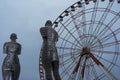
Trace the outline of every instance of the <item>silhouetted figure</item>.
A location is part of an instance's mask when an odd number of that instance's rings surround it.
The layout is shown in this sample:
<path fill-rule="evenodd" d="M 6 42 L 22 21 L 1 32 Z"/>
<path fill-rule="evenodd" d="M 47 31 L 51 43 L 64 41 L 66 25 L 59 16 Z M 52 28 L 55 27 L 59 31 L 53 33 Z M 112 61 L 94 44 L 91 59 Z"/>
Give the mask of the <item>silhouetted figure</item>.
<path fill-rule="evenodd" d="M 56 45 L 57 40 L 58 42 L 58 35 L 56 31 L 52 28 L 52 22 L 49 20 L 48 20 L 45 25 L 45 27 L 42 27 L 40 30 L 41 35 L 42 35 L 43 40 L 42 51 L 43 49 L 42 54 L 42 60 L 43 66 L 45 70 L 46 78 L 46 80 L 53 80 L 52 74 L 53 72 L 54 79 L 57 80 L 62 80 L 60 79 L 59 70 L 59 62 L 57 50 Z"/>
<path fill-rule="evenodd" d="M 7 54 L 7 55 L 4 60 L 3 62 L 2 69 L 3 80 L 18 80 L 20 72 L 20 65 L 18 56 L 21 52 L 21 45 L 20 44 L 16 42 L 17 36 L 15 33 L 12 33 L 10 37 L 11 41 L 9 42 L 4 43 L 3 49 L 3 53 Z"/>

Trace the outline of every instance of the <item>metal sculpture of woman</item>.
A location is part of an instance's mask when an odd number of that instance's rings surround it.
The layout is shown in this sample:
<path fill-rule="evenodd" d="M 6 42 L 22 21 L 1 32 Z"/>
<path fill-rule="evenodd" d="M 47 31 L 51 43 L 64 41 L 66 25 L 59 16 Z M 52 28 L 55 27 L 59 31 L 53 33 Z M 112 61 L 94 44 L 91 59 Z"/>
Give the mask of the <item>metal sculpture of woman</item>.
<path fill-rule="evenodd" d="M 52 22 L 49 20 L 48 20 L 45 25 L 45 27 L 43 27 L 40 29 L 40 33 L 41 33 L 43 39 L 42 52 L 42 63 L 45 70 L 46 78 L 46 80 L 54 80 L 52 79 L 58 80 L 62 80 L 60 79 L 59 70 L 59 62 L 57 50 L 56 45 L 57 40 L 58 42 L 58 35 L 56 31 L 52 28 Z M 52 72 L 54 77 L 53 79 L 52 74 Z"/>
<path fill-rule="evenodd" d="M 17 36 L 15 33 L 12 33 L 10 37 L 11 41 L 9 42 L 4 43 L 3 49 L 3 53 L 7 54 L 7 55 L 4 60 L 3 62 L 2 69 L 3 80 L 18 80 L 20 72 L 20 65 L 18 56 L 21 52 L 21 45 L 20 44 L 16 42 Z"/>

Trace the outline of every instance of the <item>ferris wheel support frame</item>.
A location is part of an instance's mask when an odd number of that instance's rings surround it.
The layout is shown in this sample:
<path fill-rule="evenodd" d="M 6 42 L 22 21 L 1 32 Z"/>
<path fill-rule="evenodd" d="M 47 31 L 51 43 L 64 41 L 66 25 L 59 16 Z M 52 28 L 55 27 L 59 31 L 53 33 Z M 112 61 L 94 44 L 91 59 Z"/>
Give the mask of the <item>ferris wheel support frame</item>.
<path fill-rule="evenodd" d="M 117 79 L 113 74 L 109 72 L 105 66 L 98 60 L 97 61 L 97 57 L 96 59 L 92 53 L 88 53 L 88 56 L 92 58 L 92 59 L 97 65 L 105 74 L 110 80 L 117 80 Z"/>
<path fill-rule="evenodd" d="M 83 48 L 82 52 L 77 64 L 74 69 L 73 73 L 72 74 L 69 78 L 68 80 L 75 80 L 76 74 L 78 71 L 82 57 L 84 56 L 82 55 L 86 55 L 87 56 L 84 63 L 85 65 L 85 63 L 87 59 L 87 57 L 91 58 L 95 63 L 103 72 L 110 80 L 117 80 L 117 78 L 111 73 L 110 73 L 104 65 L 91 53 L 87 47 L 86 47 L 84 48 Z M 83 67 L 81 73 L 80 80 L 83 80 L 84 79 L 84 75 L 85 67 L 83 64 Z"/>
<path fill-rule="evenodd" d="M 96 52 L 92 52 L 92 49 L 90 52 L 89 48 L 85 47 L 82 47 L 82 49 L 85 49 L 81 52 L 83 53 L 78 53 L 81 55 L 78 58 L 80 59 L 76 61 L 78 62 L 75 65 L 75 67 L 73 67 L 73 70 L 71 74 L 69 75 L 68 80 L 76 80 L 76 77 L 78 73 L 78 71 L 80 75 L 78 79 L 79 80 L 84 80 L 85 76 L 83 75 L 85 75 L 85 71 L 86 67 L 85 68 L 87 58 L 89 58 L 94 64 L 91 64 L 93 65 L 95 64 L 101 71 L 101 72 L 105 73 L 100 75 L 101 76 L 102 75 L 102 77 L 105 76 L 109 79 L 112 80 L 119 80 L 113 75 L 110 71 L 108 66 L 108 70 L 106 65 L 103 65 L 102 61 L 98 61 L 100 60 L 96 57 L 97 56 L 93 54 Z M 58 26 L 58 24 L 62 24 L 65 28 L 66 29 L 67 29 L 62 22 L 64 17 L 69 15 L 70 13 L 71 17 L 72 18 L 73 18 L 73 22 L 75 25 L 76 29 L 80 29 L 78 28 L 76 24 L 77 24 L 74 20 L 77 19 L 73 16 L 75 15 L 71 13 L 74 12 L 76 7 L 80 7 L 78 8 L 82 7 L 83 9 L 83 13 L 85 14 L 84 11 L 84 5 L 83 6 L 81 1 L 83 0 L 79 0 L 79 1 L 71 6 L 67 9 L 61 14 L 60 15 L 55 21 L 53 24 L 54 27 L 53 28 L 59 27 Z M 44 73 L 45 75 L 44 69 L 42 65 L 41 59 L 42 55 L 40 54 L 39 61 L 40 61 L 39 64 L 39 68 L 40 78 L 41 80 L 45 80 L 44 77 L 45 77 Z M 107 10 L 110 9 L 112 4 L 109 4 L 108 8 L 105 11 L 103 16 L 102 17 L 101 21 L 103 22 L 106 17 L 108 12 Z M 119 18 L 119 12 L 117 17 L 116 15 L 115 19 L 114 17 L 111 23 L 107 25 L 109 25 L 112 26 L 115 21 Z M 93 1 L 94 3 L 98 1 L 96 0 L 85 0 L 84 4 L 85 3 L 85 4 L 89 4 L 90 1 Z M 82 16 L 82 20 L 86 21 L 85 15 L 84 15 Z M 69 30 L 67 30 L 75 39 L 76 40 L 77 40 L 72 34 Z M 113 33 L 118 31 L 116 29 L 115 31 L 110 34 L 113 34 L 115 37 L 115 33 Z M 96 15 L 95 11 L 94 13 L 92 13 L 93 18 L 94 20 L 94 15 Z M 93 33 L 96 33 L 97 31 L 98 29 L 99 31 L 99 28 L 94 28 L 97 29 L 96 32 Z M 96 9 L 93 9 L 97 11 L 97 8 L 95 7 L 94 8 Z M 68 41 L 69 43 L 69 41 L 63 38 L 63 40 Z M 97 79 L 100 77 L 98 76 L 99 77 L 95 77 L 95 79 Z M 84 59 L 83 63 L 82 61 L 82 58 L 84 58 Z M 80 66 L 81 67 L 81 71 L 79 71 Z M 120 2 L 120 0 L 116 0 L 118 1 L 119 4 Z M 77 30 L 78 32 L 79 35 L 81 33 Z M 111 2 L 115 0 L 109 0 Z M 101 22 L 99 26 L 103 24 Z M 113 63 L 109 61 L 110 63 L 114 65 Z M 42 52 L 42 48 L 40 52 L 41 53 Z M 117 40 L 116 41 L 116 42 L 113 43 L 116 44 Z M 102 0 L 100 1 L 104 1 L 106 0 Z M 92 39 L 94 38 L 90 38 L 88 39 Z M 97 2 L 96 5 L 98 5 Z M 106 30 L 108 29 L 106 28 L 105 28 Z M 103 34 L 105 31 L 102 33 Z M 100 37 L 102 36 L 101 34 Z M 79 42 L 78 40 L 77 42 Z M 111 43 L 110 45 L 112 45 Z M 62 48 L 64 48 L 63 46 Z M 112 51 L 111 53 L 113 53 Z M 83 57 L 87 57 L 85 58 Z M 109 35 L 108 36 L 109 38 Z M 116 36 L 115 38 L 116 39 Z M 64 68 L 64 65 L 63 66 Z M 95 71 L 94 72 L 95 74 Z"/>

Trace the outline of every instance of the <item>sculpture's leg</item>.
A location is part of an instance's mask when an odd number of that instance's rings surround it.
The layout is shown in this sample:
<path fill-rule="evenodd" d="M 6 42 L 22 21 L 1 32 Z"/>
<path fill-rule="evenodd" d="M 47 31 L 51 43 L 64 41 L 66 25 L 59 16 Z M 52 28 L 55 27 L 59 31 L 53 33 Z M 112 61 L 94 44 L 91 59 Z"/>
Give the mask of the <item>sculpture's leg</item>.
<path fill-rule="evenodd" d="M 49 68 L 45 69 L 46 79 L 47 80 L 53 80 L 52 77 L 51 70 L 52 69 Z"/>
<path fill-rule="evenodd" d="M 13 71 L 12 70 L 11 75 L 12 80 L 18 80 L 19 78 L 19 73 L 15 71 Z"/>
<path fill-rule="evenodd" d="M 53 73 L 55 80 L 61 80 L 59 73 L 59 61 L 52 61 Z"/>
<path fill-rule="evenodd" d="M 45 72 L 46 80 L 54 80 L 52 79 L 51 66 L 51 62 L 49 58 L 44 58 L 46 59 L 42 59 L 44 60 L 42 61 Z"/>
<path fill-rule="evenodd" d="M 19 80 L 20 70 L 20 65 L 18 63 L 17 65 L 13 65 L 15 66 L 15 70 L 12 70 L 11 72 L 11 76 L 12 80 Z"/>
<path fill-rule="evenodd" d="M 4 70 L 2 71 L 3 79 L 4 80 L 10 80 L 10 73 L 11 75 L 10 70 Z"/>
<path fill-rule="evenodd" d="M 11 65 L 7 64 L 6 64 L 5 60 L 6 61 L 5 59 L 2 65 L 2 74 L 3 80 L 10 80 L 11 76 L 10 78 L 11 74 L 10 67 L 9 66 Z"/>

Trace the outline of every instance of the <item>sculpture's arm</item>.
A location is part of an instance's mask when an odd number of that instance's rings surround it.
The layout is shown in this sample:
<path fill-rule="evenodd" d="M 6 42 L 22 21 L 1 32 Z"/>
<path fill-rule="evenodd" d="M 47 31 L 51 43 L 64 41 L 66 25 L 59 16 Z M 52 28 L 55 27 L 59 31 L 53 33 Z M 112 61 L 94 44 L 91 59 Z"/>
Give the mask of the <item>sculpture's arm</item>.
<path fill-rule="evenodd" d="M 45 27 L 41 27 L 43 28 L 40 28 L 40 32 L 43 39 L 43 40 L 47 40 L 47 35 Z"/>
<path fill-rule="evenodd" d="M 22 45 L 18 44 L 19 45 L 18 50 L 18 55 L 22 54 L 21 53 L 21 46 Z"/>
<path fill-rule="evenodd" d="M 56 37 L 55 42 L 59 41 L 58 40 L 58 36 L 59 37 L 57 32 L 55 30 Z"/>
<path fill-rule="evenodd" d="M 8 53 L 8 49 L 7 51 L 8 46 L 6 45 L 9 43 L 5 42 L 7 43 L 4 43 L 3 48 L 3 53 Z"/>

